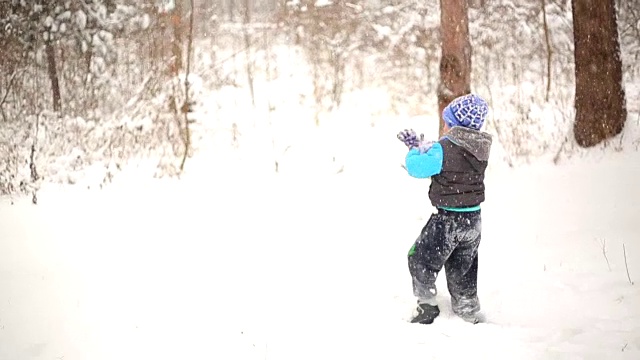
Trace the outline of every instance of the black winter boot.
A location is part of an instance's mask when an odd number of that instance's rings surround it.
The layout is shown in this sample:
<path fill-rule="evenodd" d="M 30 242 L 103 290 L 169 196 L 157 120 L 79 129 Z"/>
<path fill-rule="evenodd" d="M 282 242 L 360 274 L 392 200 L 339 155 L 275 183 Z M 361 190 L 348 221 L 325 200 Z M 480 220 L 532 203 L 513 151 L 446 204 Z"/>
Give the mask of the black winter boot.
<path fill-rule="evenodd" d="M 439 315 L 440 311 L 437 305 L 423 304 L 419 304 L 417 308 L 418 314 L 413 317 L 410 323 L 430 324 L 434 322 L 435 318 Z"/>

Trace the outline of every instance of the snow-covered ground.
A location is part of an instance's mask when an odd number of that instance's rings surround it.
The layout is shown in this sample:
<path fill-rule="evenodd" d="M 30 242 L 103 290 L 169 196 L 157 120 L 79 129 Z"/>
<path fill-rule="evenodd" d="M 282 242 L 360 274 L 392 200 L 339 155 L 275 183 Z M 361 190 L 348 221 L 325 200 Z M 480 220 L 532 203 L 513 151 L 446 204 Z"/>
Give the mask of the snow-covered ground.
<path fill-rule="evenodd" d="M 410 179 L 399 166 L 405 153 L 391 129 L 378 128 L 362 133 L 362 141 L 340 149 L 340 141 L 325 144 L 322 150 L 335 147 L 338 159 L 313 155 L 320 144 L 293 144 L 277 175 L 271 167 L 271 150 L 261 145 L 216 157 L 212 148 L 188 162 L 188 173 L 180 180 L 142 180 L 119 175 L 114 184 L 102 190 L 87 190 L 81 186 L 61 188 L 46 185 L 39 195 L 39 206 L 30 205 L 28 199 L 0 202 L 0 359 L 116 359 L 459 359 L 468 355 L 475 359 L 640 359 L 640 241 L 637 221 L 640 213 L 640 153 L 632 149 L 567 160 L 557 166 L 544 162 L 512 169 L 495 162 L 487 174 L 488 199 L 483 208 L 483 240 L 480 252 L 479 293 L 489 324 L 470 325 L 452 316 L 444 276 L 439 279 L 442 314 L 431 326 L 415 325 L 407 321 L 414 307 L 405 255 L 432 210 L 427 200 L 428 180 Z M 335 171 L 312 171 L 316 166 L 335 167 Z"/>
<path fill-rule="evenodd" d="M 149 71 L 120 64 L 103 74 L 123 73 L 109 80 L 122 87 L 108 87 L 107 106 L 86 118 L 38 118 L 38 133 L 17 123 L 3 127 L 9 169 L 15 186 L 30 176 L 28 139 L 38 138 L 37 169 L 46 178 L 36 207 L 25 199 L 0 198 L 0 360 L 281 359 L 640 359 L 640 231 L 635 223 L 640 213 L 640 107 L 640 88 L 634 64 L 635 47 L 623 46 L 623 59 L 628 62 L 625 84 L 629 114 L 626 132 L 604 148 L 582 151 L 561 144 L 573 120 L 572 43 L 567 11 L 551 4 L 548 15 L 554 49 L 551 98 L 544 101 L 544 64 L 535 17 L 514 17 L 514 36 L 493 40 L 506 24 L 483 15 L 471 23 L 474 35 L 474 90 L 491 100 L 492 116 L 486 126 L 497 137 L 487 178 L 488 198 L 483 207 L 483 240 L 480 252 L 479 296 L 489 322 L 472 326 L 452 316 L 444 277 L 439 278 L 441 315 L 431 326 L 408 324 L 414 305 L 405 255 L 432 211 L 427 196 L 429 181 L 409 178 L 400 166 L 406 152 L 394 135 L 409 126 L 433 137 L 436 132 L 436 58 L 408 43 L 408 58 L 398 64 L 383 52 L 349 54 L 340 108 L 332 113 L 327 109 L 328 92 L 316 100 L 312 64 L 304 49 L 274 36 L 253 34 L 266 43 L 242 54 L 239 44 L 226 44 L 223 35 L 196 42 L 192 77 L 194 153 L 181 179 L 150 179 L 158 170 L 158 159 L 139 161 L 138 168 L 115 171 L 130 156 L 159 155 L 170 132 L 158 121 L 174 85 L 171 81 L 156 94 L 145 81 L 128 90 L 125 85 Z M 433 29 L 440 17 L 430 10 L 424 20 L 409 11 L 378 33 L 396 43 L 416 20 Z M 329 91 L 335 79 L 328 73 L 320 73 L 319 90 Z M 246 79 L 247 60 L 253 69 L 255 106 Z M 561 148 L 559 166 L 551 161 Z"/>

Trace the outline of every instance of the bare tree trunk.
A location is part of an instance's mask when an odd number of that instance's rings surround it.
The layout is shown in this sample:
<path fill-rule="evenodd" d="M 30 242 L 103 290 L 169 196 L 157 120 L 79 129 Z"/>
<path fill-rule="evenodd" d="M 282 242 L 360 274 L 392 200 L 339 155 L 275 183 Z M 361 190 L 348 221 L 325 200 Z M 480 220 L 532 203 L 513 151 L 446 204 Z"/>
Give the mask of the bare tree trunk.
<path fill-rule="evenodd" d="M 194 15 L 195 9 L 194 0 L 190 0 L 189 31 L 187 49 L 186 69 L 185 86 L 185 102 L 182 107 L 182 111 L 184 115 L 184 130 L 185 132 L 183 140 L 184 144 L 184 152 L 180 167 L 180 171 L 184 171 L 184 167 L 191 145 L 191 136 L 188 115 L 191 110 L 191 107 L 189 93 L 190 89 L 189 76 L 191 68 L 191 62 L 193 42 Z"/>
<path fill-rule="evenodd" d="M 227 0 L 227 10 L 229 19 L 227 19 L 231 22 L 235 22 L 235 18 L 234 14 L 236 5 L 235 0 Z"/>
<path fill-rule="evenodd" d="M 251 50 L 251 35 L 249 31 L 249 27 L 251 26 L 251 8 L 253 5 L 253 1 L 249 0 L 244 0 L 244 24 L 243 29 L 245 54 L 247 59 L 246 70 L 247 68 L 247 81 L 249 84 L 249 91 L 251 94 L 251 105 L 256 106 L 256 96 L 254 87 L 253 74 L 253 53 Z"/>
<path fill-rule="evenodd" d="M 545 96 L 545 101 L 548 101 L 551 87 L 551 78 L 552 70 L 551 66 L 552 54 L 552 50 L 548 25 L 547 19 L 546 8 L 546 0 L 541 0 L 542 4 L 543 26 L 544 32 L 547 51 L 547 84 Z"/>
<path fill-rule="evenodd" d="M 58 76 L 57 72 L 55 54 L 55 50 L 51 42 L 47 41 L 45 46 L 45 50 L 47 59 L 48 70 L 48 74 L 51 84 L 53 104 L 53 108 L 55 112 L 61 112 L 61 95 Z"/>
<path fill-rule="evenodd" d="M 441 114 L 445 107 L 454 99 L 459 96 L 470 93 L 471 53 L 471 47 L 469 39 L 468 16 L 468 9 L 467 0 L 440 0 L 441 14 L 442 55 L 440 65 L 440 82 L 438 90 L 438 103 L 440 119 L 439 123 L 439 133 L 441 137 L 444 131 L 444 124 Z"/>
<path fill-rule="evenodd" d="M 183 15 L 183 6 L 182 2 L 185 0 L 174 0 L 175 6 L 172 11 L 171 18 L 171 22 L 173 26 L 173 37 L 171 46 L 172 52 L 172 60 L 170 72 L 172 76 L 177 76 L 182 68 L 183 64 L 182 53 L 183 25 L 182 27 L 183 21 L 182 19 Z"/>
<path fill-rule="evenodd" d="M 625 94 L 622 82 L 622 68 L 615 7 L 614 0 L 572 0 L 573 21 L 574 25 L 576 90 L 575 99 L 576 116 L 574 127 L 574 136 L 578 145 L 584 147 L 591 147 L 622 132 L 627 115 L 625 103 Z"/>
<path fill-rule="evenodd" d="M 31 146 L 30 157 L 30 168 L 31 182 L 33 187 L 32 192 L 32 204 L 38 204 L 36 185 L 37 187 L 37 182 L 40 178 L 38 173 L 36 164 L 35 159 L 36 150 L 37 146 L 37 141 L 39 134 L 39 119 L 36 115 L 35 133 L 33 136 L 33 141 Z"/>
<path fill-rule="evenodd" d="M 6 101 L 8 96 L 12 89 L 13 83 L 17 76 L 19 71 L 17 70 L 13 70 L 13 72 L 6 86 L 6 88 L 4 94 L 0 96 L 0 112 L 4 121 L 7 122 L 6 114 L 5 113 L 3 108 L 4 104 Z"/>
<path fill-rule="evenodd" d="M 244 23 L 243 30 L 246 59 L 246 67 L 247 77 L 250 93 L 252 104 L 255 108 L 255 100 L 254 79 L 253 62 L 251 33 L 250 35 L 249 31 L 249 27 L 251 23 L 251 7 L 254 3 L 250 0 L 245 0 L 244 5 Z"/>

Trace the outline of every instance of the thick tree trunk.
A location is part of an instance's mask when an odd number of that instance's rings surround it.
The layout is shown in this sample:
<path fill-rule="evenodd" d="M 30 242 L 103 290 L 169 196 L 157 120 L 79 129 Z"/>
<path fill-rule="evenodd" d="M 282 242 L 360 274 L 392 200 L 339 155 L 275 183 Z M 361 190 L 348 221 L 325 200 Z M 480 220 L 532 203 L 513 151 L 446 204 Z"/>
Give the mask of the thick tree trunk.
<path fill-rule="evenodd" d="M 53 108 L 55 112 L 61 112 L 61 95 L 56 65 L 55 52 L 54 46 L 50 42 L 46 42 L 45 49 L 47 60 L 48 74 L 51 84 L 53 104 Z"/>
<path fill-rule="evenodd" d="M 468 0 L 440 0 L 441 14 L 441 19 L 442 55 L 440 65 L 440 84 L 438 90 L 438 103 L 440 120 L 439 131 L 441 137 L 444 130 L 444 123 L 442 119 L 442 111 L 452 100 L 459 96 L 470 93 L 471 53 L 471 47 L 469 39 L 468 16 Z"/>
<path fill-rule="evenodd" d="M 575 103 L 576 115 L 574 127 L 574 136 L 578 145 L 585 147 L 590 147 L 618 134 L 623 130 L 627 115 L 625 103 L 625 94 L 622 82 L 622 66 L 621 62 L 614 0 L 572 0 L 575 49 L 575 70 L 576 80 Z"/>

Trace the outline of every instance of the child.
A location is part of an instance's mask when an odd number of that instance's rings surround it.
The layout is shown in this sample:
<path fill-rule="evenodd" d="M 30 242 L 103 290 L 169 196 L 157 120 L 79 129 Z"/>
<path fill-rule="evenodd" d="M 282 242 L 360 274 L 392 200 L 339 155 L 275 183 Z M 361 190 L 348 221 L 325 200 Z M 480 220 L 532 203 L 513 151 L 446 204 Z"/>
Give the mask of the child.
<path fill-rule="evenodd" d="M 417 297 L 418 307 L 412 323 L 431 324 L 440 313 L 436 300 L 436 278 L 444 266 L 454 314 L 473 324 L 483 321 L 477 294 L 478 249 L 481 238 L 481 216 L 480 205 L 485 199 L 484 173 L 488 163 L 492 139 L 489 134 L 480 131 L 488 111 L 488 104 L 477 95 L 471 94 L 455 98 L 443 111 L 446 133 L 438 142 L 428 143 L 416 137 L 415 132 L 406 130 L 398 134 L 398 138 L 410 148 L 404 163 L 410 176 L 418 178 L 431 178 L 429 196 L 431 203 L 437 210 L 429 219 L 408 254 L 408 263 L 413 285 L 413 293 Z"/>

